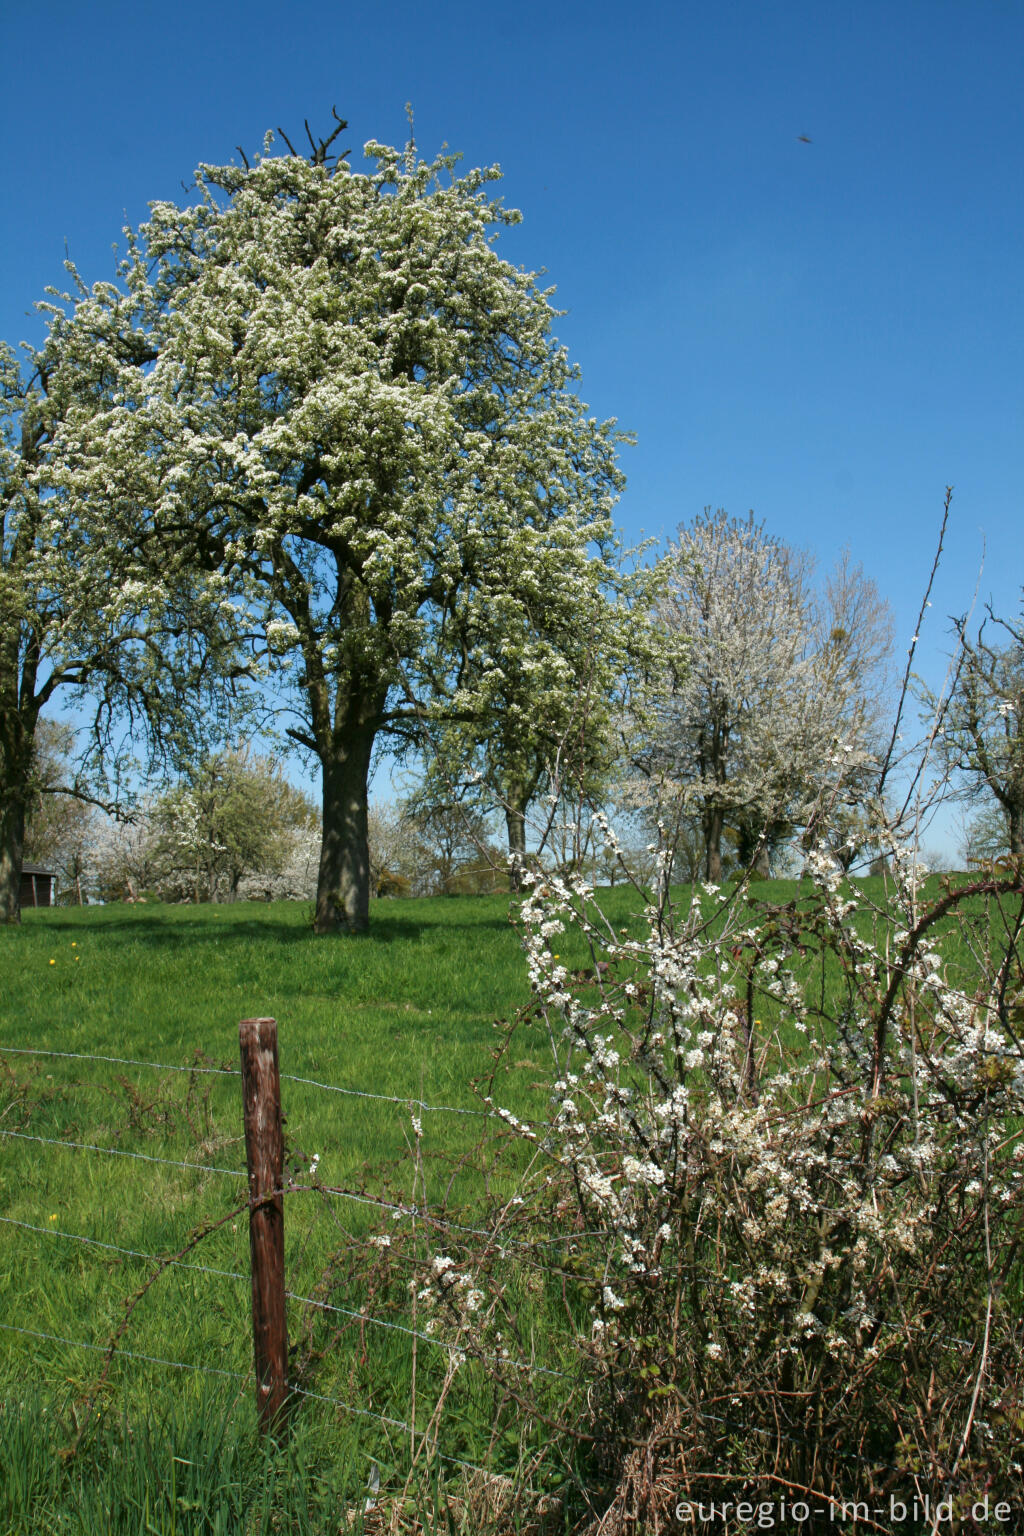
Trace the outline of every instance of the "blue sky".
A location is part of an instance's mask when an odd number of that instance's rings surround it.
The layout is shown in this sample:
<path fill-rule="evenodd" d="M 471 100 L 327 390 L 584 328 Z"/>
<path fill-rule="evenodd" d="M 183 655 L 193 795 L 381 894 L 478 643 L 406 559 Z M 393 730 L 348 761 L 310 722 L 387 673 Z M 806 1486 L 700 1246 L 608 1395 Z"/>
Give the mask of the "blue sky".
<path fill-rule="evenodd" d="M 625 539 L 668 535 L 708 504 L 763 517 L 772 533 L 815 552 L 826 568 L 846 545 L 890 601 L 905 650 L 932 555 L 946 483 L 955 486 L 952 528 L 919 663 L 932 679 L 940 674 L 949 614 L 969 608 L 984 555 L 979 594 L 1007 614 L 1017 610 L 1024 573 L 1024 92 L 1024 5 L 1018 0 L 728 0 L 715 4 L 522 3 L 501 8 L 462 3 L 362 5 L 179 2 L 175 5 L 45 3 L 6 8 L 0 38 L 6 65 L 0 117 L 6 154 L 0 251 L 0 335 L 12 342 L 40 334 L 31 305 L 61 274 L 65 243 L 86 279 L 108 276 L 123 221 L 140 222 L 150 199 L 180 197 L 194 165 L 253 151 L 278 123 L 298 144 L 304 116 L 323 131 L 333 103 L 350 122 L 345 144 L 404 141 L 408 100 L 423 153 L 447 143 L 472 163 L 502 164 L 505 200 L 525 215 L 498 247 L 514 263 L 545 269 L 566 312 L 558 331 L 583 370 L 583 398 L 638 436 L 622 457 L 629 484 L 618 511 Z"/>

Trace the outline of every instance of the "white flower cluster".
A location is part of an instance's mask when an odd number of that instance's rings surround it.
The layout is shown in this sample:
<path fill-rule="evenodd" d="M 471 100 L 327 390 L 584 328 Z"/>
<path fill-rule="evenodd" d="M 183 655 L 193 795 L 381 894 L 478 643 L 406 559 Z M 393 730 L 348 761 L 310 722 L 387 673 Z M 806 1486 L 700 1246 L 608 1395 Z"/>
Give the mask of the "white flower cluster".
<path fill-rule="evenodd" d="M 889 1274 L 914 1273 L 932 1242 L 937 1212 L 955 1207 L 963 1224 L 1024 1205 L 1024 1063 L 1000 1002 L 1000 967 L 992 965 L 990 993 L 964 992 L 950 982 L 938 930 L 922 919 L 920 867 L 912 847 L 891 841 L 891 907 L 871 922 L 831 852 L 813 847 L 805 857 L 814 892 L 801 894 L 786 922 L 761 920 L 739 901 L 713 925 L 697 900 L 680 916 L 661 896 L 646 910 L 644 935 L 620 931 L 596 908 L 594 895 L 557 876 L 531 876 L 521 914 L 530 979 L 555 1055 L 551 1118 L 539 1148 L 547 1160 L 541 1188 L 567 1188 L 579 1231 L 602 1234 L 603 1279 L 596 1286 L 587 1346 L 602 1355 L 629 1347 L 634 1326 L 654 1337 L 671 1309 L 672 1285 L 706 1297 L 704 1364 L 728 1369 L 735 1337 L 798 1361 L 813 1345 L 844 1367 L 874 1358 Z M 550 946 L 569 948 L 574 930 L 602 965 L 570 975 Z M 833 998 L 806 984 L 809 953 L 843 980 Z M 667 1243 L 677 1244 L 671 1266 L 660 1259 Z M 594 824 L 613 847 L 605 817 Z"/>

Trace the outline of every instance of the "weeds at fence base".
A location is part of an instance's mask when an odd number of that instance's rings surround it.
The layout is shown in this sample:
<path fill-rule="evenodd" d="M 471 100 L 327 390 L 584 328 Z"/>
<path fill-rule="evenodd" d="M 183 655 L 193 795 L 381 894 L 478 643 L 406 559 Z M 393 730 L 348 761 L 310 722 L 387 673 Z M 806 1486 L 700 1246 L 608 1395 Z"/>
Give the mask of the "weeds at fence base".
<path fill-rule="evenodd" d="M 0 1404 L 0 1526 L 5 1536 L 192 1536 L 354 1536 L 553 1536 L 566 1529 L 557 1499 L 526 1500 L 512 1479 L 482 1474 L 427 1475 L 403 1497 L 401 1468 L 392 1468 L 391 1487 L 367 1494 L 368 1457 L 352 1443 L 343 1448 L 323 1422 L 296 1416 L 290 1445 L 259 1447 L 252 1405 L 241 1401 L 225 1412 L 223 1401 L 211 1395 L 159 1418 L 132 1419 L 109 1411 L 97 1425 L 88 1453 L 64 1461 L 55 1453 L 69 1431 L 68 1404 L 33 1392 L 17 1393 L 8 1387 Z"/>
<path fill-rule="evenodd" d="M 513 1479 L 484 1473 L 473 1473 L 460 1480 L 456 1488 L 437 1481 L 432 1487 L 421 1488 L 414 1497 L 374 1500 L 370 1509 L 348 1511 L 342 1526 L 345 1536 L 447 1536 L 560 1536 L 567 1530 L 565 1510 L 560 1498 L 528 1496 Z"/>

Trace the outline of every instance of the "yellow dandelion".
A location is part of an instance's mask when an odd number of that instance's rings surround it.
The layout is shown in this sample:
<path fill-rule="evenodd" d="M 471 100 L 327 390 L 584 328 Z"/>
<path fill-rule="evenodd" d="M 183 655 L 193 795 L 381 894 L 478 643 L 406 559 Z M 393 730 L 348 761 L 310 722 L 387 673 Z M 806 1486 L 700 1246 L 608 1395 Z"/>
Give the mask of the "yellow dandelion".
<path fill-rule="evenodd" d="M 48 1219 L 52 1222 L 58 1220 L 58 1213 L 52 1213 Z"/>
<path fill-rule="evenodd" d="M 49 963 L 52 966 L 56 964 L 56 962 L 55 958 L 50 958 Z"/>
<path fill-rule="evenodd" d="M 71 947 L 73 948 L 77 948 L 77 941 L 72 941 L 71 943 Z"/>

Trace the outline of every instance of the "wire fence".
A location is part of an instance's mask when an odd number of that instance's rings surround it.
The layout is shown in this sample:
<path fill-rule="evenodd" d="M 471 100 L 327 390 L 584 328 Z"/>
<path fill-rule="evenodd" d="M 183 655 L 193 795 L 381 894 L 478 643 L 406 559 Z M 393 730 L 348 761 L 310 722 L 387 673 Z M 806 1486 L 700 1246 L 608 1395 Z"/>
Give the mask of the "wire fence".
<path fill-rule="evenodd" d="M 167 1269 L 248 1286 L 253 1278 L 248 1270 L 198 1262 L 194 1258 L 167 1254 L 46 1223 L 0 1214 L 0 1225 L 39 1242 L 72 1244 L 111 1258 L 151 1266 L 154 1276 Z M 368 1191 L 289 1177 L 281 1193 L 313 1193 L 327 1203 L 344 1202 L 415 1222 L 433 1233 L 528 1249 L 532 1247 L 492 1228 L 460 1222 L 417 1201 L 396 1199 Z M 146 1164 L 191 1175 L 215 1175 L 231 1181 L 248 1180 L 247 1170 L 185 1156 L 179 1158 L 67 1135 L 51 1135 L 0 1123 L 0 1137 L 9 1144 L 28 1144 L 62 1153 Z M 191 1362 L 126 1346 L 118 1331 L 103 1343 L 5 1320 L 0 1326 L 7 1334 L 105 1357 L 105 1365 L 117 1360 L 253 1384 L 254 1374 L 198 1361 Z M 451 1365 L 465 1361 L 465 1347 L 415 1325 L 415 1321 L 374 1315 L 374 1311 L 288 1288 L 284 1294 L 292 1305 L 437 1352 Z M 240 1069 L 199 1059 L 186 1064 L 108 1054 L 0 1044 L 0 1063 L 12 1058 L 85 1064 L 197 1078 L 243 1078 Z M 505 1117 L 495 1110 L 440 1103 L 333 1083 L 297 1074 L 281 1073 L 280 1082 L 351 1100 L 389 1105 L 414 1118 L 417 1114 L 446 1115 L 504 1126 Z M 340 1412 L 416 1438 L 428 1433 L 409 1419 L 382 1412 L 293 1381 L 289 1383 L 289 1396 L 328 1405 Z M 533 1360 L 477 1354 L 474 1359 L 512 1373 L 570 1381 L 569 1373 Z M 438 1450 L 434 1426 L 432 1458 L 477 1474 L 489 1475 L 487 1468 Z M 567 1239 L 555 1235 L 542 1238 L 544 1245 L 555 1245 Z M 95 1084 L 76 1081 L 60 1084 L 66 1090 Z"/>
<path fill-rule="evenodd" d="M 184 1362 L 121 1348 L 118 1352 L 118 1358 L 172 1369 L 231 1379 L 245 1384 L 252 1381 L 252 1372 L 242 1372 L 191 1362 Z M 293 1395 L 325 1403 L 336 1407 L 351 1415 L 374 1420 L 391 1428 L 399 1429 L 406 1433 L 416 1433 L 414 1426 L 407 1421 L 374 1412 L 346 1402 L 339 1398 L 293 1385 L 291 1391 Z M 85 1351 L 109 1354 L 109 1345 L 99 1344 L 7 1323 L 0 1322 L 0 1330 Z M 485 1476 L 489 1475 L 486 1469 L 466 1460 L 434 1451 L 438 1460 Z"/>
<path fill-rule="evenodd" d="M 291 1074 L 281 1073 L 280 1080 L 316 1088 L 323 1091 L 353 1098 L 383 1102 L 428 1113 L 442 1113 L 488 1119 L 503 1119 L 499 1111 L 457 1106 L 431 1104 L 417 1098 L 408 1098 L 333 1084 Z M 84 1053 L 64 1052 L 38 1048 L 19 1048 L 0 1046 L 0 1055 L 20 1055 L 97 1062 L 194 1075 L 207 1075 L 241 1077 L 240 1069 L 197 1065 L 176 1065 L 146 1060 Z"/>
<path fill-rule="evenodd" d="M 416 1201 L 392 1199 L 364 1190 L 289 1178 L 279 1194 L 315 1193 L 324 1202 L 343 1201 L 421 1223 L 433 1232 L 478 1239 L 503 1251 L 518 1252 L 553 1275 L 564 1273 L 557 1264 L 546 1265 L 536 1257 L 540 1250 L 603 1235 L 599 1232 L 547 1234 L 523 1242 L 497 1227 L 461 1223 Z M 154 1267 L 151 1279 L 167 1268 L 248 1286 L 252 1278 L 249 1271 L 198 1262 L 181 1253 L 169 1254 L 112 1242 L 105 1238 L 3 1215 L 0 1224 L 42 1241 L 66 1243 Z M 0 1329 L 7 1334 L 117 1360 L 236 1382 L 242 1387 L 255 1384 L 255 1373 L 124 1347 L 121 1328 L 103 1343 L 3 1320 Z M 432 1334 L 412 1320 L 378 1316 L 365 1307 L 351 1306 L 288 1288 L 284 1296 L 295 1306 L 374 1330 L 439 1353 L 452 1365 L 465 1358 L 465 1345 Z M 48 1136 L 0 1125 L 0 1138 L 94 1156 L 121 1159 L 237 1181 L 249 1178 L 247 1170 L 183 1158 L 175 1158 L 63 1136 Z M 415 1421 L 379 1411 L 292 1381 L 289 1396 L 330 1406 L 338 1412 L 414 1438 L 434 1435 L 430 1455 L 439 1461 L 482 1476 L 494 1475 L 490 1469 L 438 1450 L 436 1426 L 419 1427 Z M 9 1057 L 50 1059 L 200 1077 L 243 1078 L 240 1069 L 197 1061 L 186 1065 L 112 1055 L 0 1045 L 0 1062 Z M 439 1103 L 324 1082 L 311 1077 L 281 1073 L 280 1081 L 355 1100 L 387 1103 L 408 1113 L 445 1114 L 501 1123 L 507 1119 L 500 1111 Z M 511 1373 L 573 1383 L 573 1374 L 531 1359 L 478 1355 L 473 1359 Z M 946 1336 L 943 1346 L 976 1353 L 980 1341 Z M 750 1428 L 709 1412 L 707 1418 L 736 1433 L 750 1433 Z M 799 1443 L 779 1429 L 779 1439 Z M 852 1452 L 847 1458 L 852 1464 L 860 1459 Z"/>

